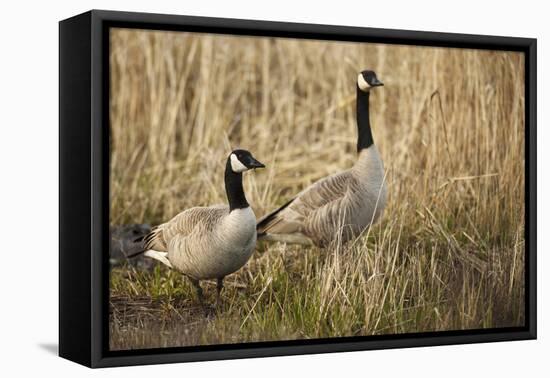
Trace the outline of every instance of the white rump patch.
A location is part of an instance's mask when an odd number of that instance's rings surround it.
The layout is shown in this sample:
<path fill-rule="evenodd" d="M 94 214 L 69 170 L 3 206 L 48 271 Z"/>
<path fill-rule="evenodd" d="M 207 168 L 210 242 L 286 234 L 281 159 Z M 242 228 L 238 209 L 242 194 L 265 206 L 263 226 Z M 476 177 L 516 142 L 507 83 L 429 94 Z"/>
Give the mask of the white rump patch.
<path fill-rule="evenodd" d="M 238 173 L 241 172 L 247 171 L 249 168 L 248 168 L 239 160 L 235 154 L 231 154 L 230 158 L 231 162 L 231 167 L 233 171 Z"/>
<path fill-rule="evenodd" d="M 366 92 L 367 91 L 369 90 L 371 86 L 367 83 L 362 74 L 363 73 L 359 73 L 357 81 L 358 86 L 361 90 Z"/>
<path fill-rule="evenodd" d="M 173 268 L 172 264 L 170 262 L 167 257 L 168 253 L 166 252 L 162 252 L 153 250 L 149 250 L 144 253 L 145 257 L 146 256 L 157 260 L 161 262 L 171 268 Z"/>

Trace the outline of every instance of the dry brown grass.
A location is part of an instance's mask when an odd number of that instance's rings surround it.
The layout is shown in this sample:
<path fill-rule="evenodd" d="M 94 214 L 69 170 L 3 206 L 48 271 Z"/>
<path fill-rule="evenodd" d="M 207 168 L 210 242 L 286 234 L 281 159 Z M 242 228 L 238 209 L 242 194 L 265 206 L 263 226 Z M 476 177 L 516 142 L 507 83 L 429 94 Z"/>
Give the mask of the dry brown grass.
<path fill-rule="evenodd" d="M 111 172 L 111 224 L 159 223 L 188 207 L 225 202 L 223 180 L 224 158 L 234 146 L 250 149 L 269 169 L 245 175 L 245 192 L 258 217 L 319 178 L 353 165 L 355 157 L 356 126 L 354 105 L 356 73 L 365 68 L 374 69 L 385 86 L 372 93 L 371 113 L 374 137 L 385 164 L 389 191 L 388 206 L 381 222 L 353 245 L 325 250 L 279 245 L 263 246 L 244 269 L 229 277 L 222 314 L 205 320 L 190 310 L 194 301 L 191 287 L 175 273 L 160 268 L 152 274 L 123 269 L 113 271 L 111 280 L 113 304 L 111 347 L 115 349 L 423 331 L 518 326 L 524 323 L 524 59 L 520 53 L 346 43 L 118 30 L 111 35 L 111 117 L 112 139 Z M 156 298 L 146 306 L 132 307 L 133 301 Z M 161 309 L 162 317 L 149 313 Z"/>

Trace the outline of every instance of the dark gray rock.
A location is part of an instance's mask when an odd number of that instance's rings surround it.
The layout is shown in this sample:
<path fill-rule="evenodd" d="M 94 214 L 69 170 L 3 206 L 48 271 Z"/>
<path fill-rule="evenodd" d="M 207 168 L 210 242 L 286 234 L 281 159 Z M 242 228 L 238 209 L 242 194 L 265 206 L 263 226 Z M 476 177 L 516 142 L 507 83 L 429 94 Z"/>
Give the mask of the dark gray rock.
<path fill-rule="evenodd" d="M 110 227 L 110 233 L 111 237 L 110 242 L 110 260 L 111 266 L 119 266 L 125 264 L 129 264 L 138 268 L 149 270 L 154 267 L 154 262 L 150 259 L 145 257 L 141 254 L 137 254 L 142 250 L 142 244 L 141 239 L 151 231 L 151 226 L 148 224 L 130 224 L 128 225 L 118 225 Z M 136 254 L 135 257 L 128 257 Z"/>

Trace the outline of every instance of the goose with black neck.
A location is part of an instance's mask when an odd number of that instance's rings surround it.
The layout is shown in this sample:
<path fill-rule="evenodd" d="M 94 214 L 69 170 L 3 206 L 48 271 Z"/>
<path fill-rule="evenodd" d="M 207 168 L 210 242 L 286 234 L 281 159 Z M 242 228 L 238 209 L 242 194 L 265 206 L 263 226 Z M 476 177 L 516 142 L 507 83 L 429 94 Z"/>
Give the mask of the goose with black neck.
<path fill-rule="evenodd" d="M 217 205 L 206 207 L 193 207 L 182 212 L 167 222 L 156 226 L 144 240 L 144 252 L 146 256 L 156 259 L 168 266 L 179 271 L 189 278 L 197 290 L 198 298 L 203 304 L 203 293 L 199 280 L 217 279 L 217 292 L 216 303 L 219 303 L 224 277 L 236 271 L 246 264 L 253 252 L 256 244 L 256 217 L 245 196 L 242 180 L 244 171 L 266 167 L 253 157 L 249 150 L 235 149 L 227 158 L 224 177 L 228 205 Z"/>
<path fill-rule="evenodd" d="M 309 186 L 284 205 L 262 218 L 257 225 L 258 237 L 267 241 L 302 244 L 313 244 L 319 247 L 325 247 L 335 241 L 344 243 L 356 237 L 380 218 L 386 205 L 387 195 L 382 159 L 375 145 L 371 128 L 369 102 L 372 89 L 384 85 L 370 69 L 359 73 L 356 84 L 357 146 L 358 157 L 354 165 L 349 169 L 324 178 Z"/>

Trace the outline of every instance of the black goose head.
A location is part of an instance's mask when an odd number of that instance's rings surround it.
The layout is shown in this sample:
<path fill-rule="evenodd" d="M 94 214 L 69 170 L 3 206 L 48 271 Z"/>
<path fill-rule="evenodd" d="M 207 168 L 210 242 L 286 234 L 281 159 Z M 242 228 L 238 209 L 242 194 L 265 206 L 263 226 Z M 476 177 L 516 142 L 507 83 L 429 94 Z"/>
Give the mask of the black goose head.
<path fill-rule="evenodd" d="M 265 165 L 257 160 L 253 156 L 249 151 L 242 149 L 237 149 L 232 151 L 228 158 L 230 167 L 233 172 L 237 173 L 241 173 L 247 171 L 251 169 L 261 168 L 265 168 Z"/>
<path fill-rule="evenodd" d="M 384 85 L 377 77 L 375 72 L 371 70 L 365 70 L 358 74 L 357 85 L 360 90 L 364 92 L 369 92 L 373 88 L 378 86 L 382 86 Z"/>

